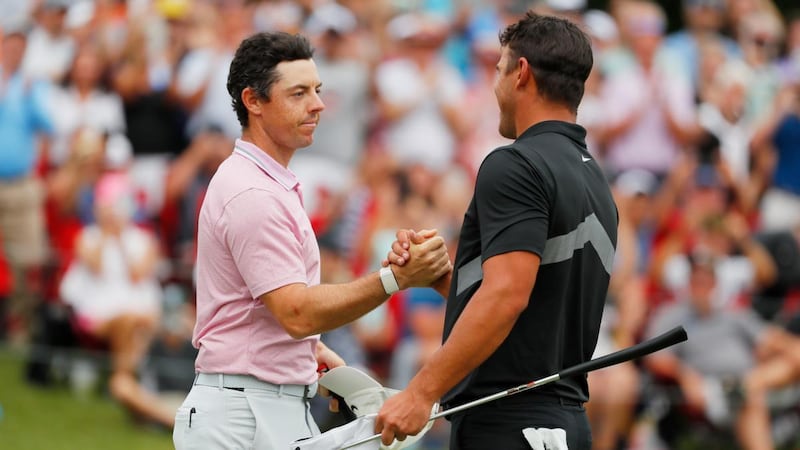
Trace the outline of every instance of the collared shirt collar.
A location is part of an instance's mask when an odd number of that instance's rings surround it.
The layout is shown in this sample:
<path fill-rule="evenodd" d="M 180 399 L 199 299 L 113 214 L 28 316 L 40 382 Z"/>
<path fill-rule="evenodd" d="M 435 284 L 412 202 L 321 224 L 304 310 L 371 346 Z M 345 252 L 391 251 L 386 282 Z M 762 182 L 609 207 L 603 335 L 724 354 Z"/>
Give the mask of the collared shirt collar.
<path fill-rule="evenodd" d="M 586 130 L 581 126 L 575 123 L 552 120 L 537 123 L 525 130 L 516 140 L 519 140 L 545 133 L 552 132 L 559 133 L 577 141 L 584 141 L 586 137 Z"/>
<path fill-rule="evenodd" d="M 236 139 L 234 152 L 246 158 L 256 165 L 267 175 L 279 183 L 288 191 L 294 190 L 298 188 L 299 182 L 294 173 L 280 164 L 254 144 L 240 139 Z"/>

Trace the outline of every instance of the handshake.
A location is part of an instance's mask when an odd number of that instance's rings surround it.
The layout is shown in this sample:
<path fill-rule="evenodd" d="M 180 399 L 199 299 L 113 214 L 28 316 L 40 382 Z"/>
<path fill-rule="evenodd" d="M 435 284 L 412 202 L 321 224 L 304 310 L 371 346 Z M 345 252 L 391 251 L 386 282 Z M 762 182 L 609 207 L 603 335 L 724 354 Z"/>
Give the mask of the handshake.
<path fill-rule="evenodd" d="M 436 229 L 416 231 L 408 229 L 402 229 L 397 231 L 391 250 L 382 262 L 381 279 L 387 293 L 412 287 L 431 287 L 438 291 L 442 296 L 446 297 L 452 270 L 452 263 L 443 237 L 438 235 Z"/>

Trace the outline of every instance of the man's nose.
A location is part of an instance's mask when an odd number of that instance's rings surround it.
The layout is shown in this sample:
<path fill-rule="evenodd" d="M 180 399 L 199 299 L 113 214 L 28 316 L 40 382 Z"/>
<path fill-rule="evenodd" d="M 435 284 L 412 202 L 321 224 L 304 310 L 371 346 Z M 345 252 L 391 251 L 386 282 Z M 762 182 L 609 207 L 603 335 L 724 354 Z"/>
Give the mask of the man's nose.
<path fill-rule="evenodd" d="M 320 112 L 325 109 L 325 105 L 321 98 L 319 94 L 315 92 L 313 95 L 314 95 L 312 104 L 310 108 L 312 112 Z"/>

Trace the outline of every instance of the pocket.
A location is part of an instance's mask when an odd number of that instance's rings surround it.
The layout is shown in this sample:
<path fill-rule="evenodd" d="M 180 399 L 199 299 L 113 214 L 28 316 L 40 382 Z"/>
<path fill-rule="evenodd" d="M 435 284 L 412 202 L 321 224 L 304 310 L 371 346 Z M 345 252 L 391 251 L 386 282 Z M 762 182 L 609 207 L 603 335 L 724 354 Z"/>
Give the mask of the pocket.
<path fill-rule="evenodd" d="M 202 448 L 198 443 L 201 431 L 202 419 L 196 408 L 192 406 L 182 406 L 176 411 L 175 424 L 173 430 L 173 444 L 177 450 L 186 450 L 194 448 Z"/>
<path fill-rule="evenodd" d="M 181 450 L 186 448 L 185 438 L 188 429 L 189 408 L 182 406 L 177 409 L 173 430 L 173 443 L 176 450 Z"/>

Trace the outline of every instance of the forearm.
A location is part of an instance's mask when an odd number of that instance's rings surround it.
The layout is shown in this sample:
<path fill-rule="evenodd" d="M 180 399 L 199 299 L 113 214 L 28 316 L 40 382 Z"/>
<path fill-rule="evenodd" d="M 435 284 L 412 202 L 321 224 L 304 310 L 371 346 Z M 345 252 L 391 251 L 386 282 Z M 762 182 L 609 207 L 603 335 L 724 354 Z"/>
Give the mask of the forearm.
<path fill-rule="evenodd" d="M 157 263 L 158 263 L 159 255 L 154 242 L 153 244 L 145 256 L 138 261 L 132 262 L 129 266 L 129 273 L 130 277 L 133 282 L 139 282 L 149 278 L 154 277 Z"/>
<path fill-rule="evenodd" d="M 649 371 L 658 377 L 678 382 L 680 381 L 682 374 L 686 369 L 678 358 L 671 354 L 659 354 L 661 355 L 652 356 L 645 358 L 645 365 Z"/>
<path fill-rule="evenodd" d="M 746 237 L 737 242 L 742 252 L 751 262 L 755 272 L 755 282 L 759 287 L 768 286 L 773 283 L 777 276 L 777 267 L 772 257 L 764 247 L 749 236 Z"/>
<path fill-rule="evenodd" d="M 437 350 L 409 384 L 409 389 L 419 392 L 426 398 L 436 401 L 494 353 L 508 336 L 519 316 L 520 310 L 512 306 L 513 302 L 498 302 L 497 297 L 479 289 L 461 315 L 444 345 Z"/>
<path fill-rule="evenodd" d="M 300 338 L 334 329 L 353 321 L 380 305 L 388 298 L 384 285 L 378 272 L 374 272 L 353 281 L 339 284 L 327 284 L 308 287 L 303 284 L 297 283 L 288 285 L 262 295 L 260 298 L 292 337 Z M 391 270 L 396 285 L 394 289 L 403 289 L 414 286 L 429 286 L 453 269 L 442 237 L 434 237 L 420 244 L 411 246 L 408 251 L 412 258 L 409 264 L 402 267 L 394 266 L 381 270 Z"/>
<path fill-rule="evenodd" d="M 316 358 L 319 366 L 323 366 L 328 369 L 332 369 L 346 364 L 345 362 L 338 354 L 328 347 L 320 340 L 317 344 L 316 353 Z"/>
<path fill-rule="evenodd" d="M 347 283 L 337 284 L 325 284 L 307 287 L 300 285 L 292 285 L 281 288 L 279 290 L 291 289 L 295 291 L 290 294 L 294 301 L 290 302 L 271 302 L 269 298 L 271 293 L 265 294 L 261 299 L 271 309 L 283 326 L 292 337 L 301 338 L 333 330 L 357 319 L 383 303 L 389 297 L 385 292 L 377 271 Z"/>
<path fill-rule="evenodd" d="M 614 124 L 608 126 L 601 132 L 601 139 L 605 142 L 613 141 L 629 131 L 637 122 L 639 118 L 638 110 L 624 119 Z"/>
<path fill-rule="evenodd" d="M 83 263 L 92 273 L 99 274 L 102 270 L 102 260 L 103 240 L 95 245 L 91 245 L 83 240 L 81 237 L 77 247 L 76 253 L 77 259 Z"/>

